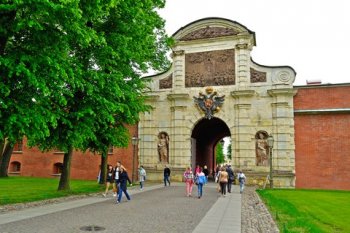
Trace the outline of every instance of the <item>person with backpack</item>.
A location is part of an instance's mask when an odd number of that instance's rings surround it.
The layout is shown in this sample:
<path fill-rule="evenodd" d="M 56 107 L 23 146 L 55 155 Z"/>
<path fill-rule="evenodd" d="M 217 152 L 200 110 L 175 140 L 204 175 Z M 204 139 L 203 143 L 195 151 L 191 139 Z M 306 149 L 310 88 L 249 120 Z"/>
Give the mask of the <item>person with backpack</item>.
<path fill-rule="evenodd" d="M 233 182 L 235 178 L 234 176 L 234 172 L 232 168 L 231 169 L 231 165 L 228 165 L 226 169 L 226 171 L 228 174 L 228 178 L 227 189 L 228 193 L 231 193 L 232 185 Z"/>
<path fill-rule="evenodd" d="M 246 178 L 245 174 L 240 170 L 238 175 L 238 179 L 240 186 L 240 193 L 243 193 L 244 188 L 245 184 Z"/>
<path fill-rule="evenodd" d="M 200 168 L 196 178 L 196 182 L 198 189 L 198 198 L 200 199 L 202 197 L 203 193 L 203 186 L 206 182 L 206 178 L 204 173 L 203 172 L 201 168 Z"/>

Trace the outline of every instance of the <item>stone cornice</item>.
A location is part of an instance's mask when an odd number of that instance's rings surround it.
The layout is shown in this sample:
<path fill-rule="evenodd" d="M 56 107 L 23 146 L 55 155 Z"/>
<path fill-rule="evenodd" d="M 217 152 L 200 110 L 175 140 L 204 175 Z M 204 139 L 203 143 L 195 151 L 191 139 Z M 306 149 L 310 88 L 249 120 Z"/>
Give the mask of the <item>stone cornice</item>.
<path fill-rule="evenodd" d="M 295 96 L 297 92 L 297 90 L 291 88 L 285 89 L 276 89 L 268 90 L 267 92 L 271 97 L 275 96 L 279 96 L 283 95 L 288 96 Z"/>
<path fill-rule="evenodd" d="M 156 101 L 161 97 L 158 95 L 147 95 L 145 98 L 146 101 Z"/>
<path fill-rule="evenodd" d="M 173 50 L 172 54 L 171 55 L 172 59 L 173 58 L 176 56 L 181 56 L 185 54 L 185 51 L 183 50 Z"/>
<path fill-rule="evenodd" d="M 253 90 L 243 90 L 239 91 L 233 91 L 232 90 L 231 95 L 233 98 L 248 97 L 252 97 L 254 96 L 256 92 Z"/>
<path fill-rule="evenodd" d="M 294 114 L 297 115 L 311 115 L 328 114 L 342 114 L 346 113 L 349 114 L 350 112 L 350 108 L 339 108 L 335 109 L 305 109 L 297 110 L 299 109 L 294 110 Z"/>
<path fill-rule="evenodd" d="M 251 109 L 251 104 L 236 104 L 235 103 L 234 108 L 238 110 L 239 109 Z"/>
<path fill-rule="evenodd" d="M 189 94 L 185 93 L 179 93 L 177 94 L 168 94 L 167 97 L 169 100 L 176 100 L 187 99 L 189 98 Z"/>

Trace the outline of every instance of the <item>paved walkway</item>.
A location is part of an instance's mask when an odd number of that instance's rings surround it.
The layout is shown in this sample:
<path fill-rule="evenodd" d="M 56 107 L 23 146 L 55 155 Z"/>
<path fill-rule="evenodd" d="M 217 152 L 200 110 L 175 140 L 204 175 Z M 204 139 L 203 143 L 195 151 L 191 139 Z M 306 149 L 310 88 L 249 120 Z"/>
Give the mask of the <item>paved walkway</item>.
<path fill-rule="evenodd" d="M 144 191 L 140 191 L 135 187 L 128 190 L 131 195 L 132 201 L 126 203 L 125 196 L 121 203 L 115 205 L 115 199 L 110 196 L 106 198 L 100 197 L 92 197 L 61 203 L 32 208 L 6 213 L 0 215 L 0 233 L 42 233 L 54 233 L 62 232 L 66 233 L 99 232 L 104 233 L 109 232 L 113 233 L 118 232 L 196 232 L 211 233 L 215 232 L 236 233 L 241 233 L 241 196 L 239 193 L 238 186 L 233 186 L 233 192 L 225 197 L 221 197 L 216 191 L 216 183 L 210 183 L 204 187 L 204 195 L 200 200 L 195 196 L 191 198 L 184 196 L 184 183 L 178 183 L 168 187 L 161 185 L 157 185 L 145 187 Z M 197 192 L 196 186 L 194 187 L 193 194 Z"/>

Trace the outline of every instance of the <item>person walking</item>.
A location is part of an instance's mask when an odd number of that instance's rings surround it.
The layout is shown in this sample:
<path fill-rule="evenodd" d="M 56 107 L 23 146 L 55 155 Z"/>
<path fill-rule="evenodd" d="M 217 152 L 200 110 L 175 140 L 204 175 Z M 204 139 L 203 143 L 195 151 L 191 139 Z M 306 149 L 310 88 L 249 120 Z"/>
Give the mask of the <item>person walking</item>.
<path fill-rule="evenodd" d="M 120 182 L 119 186 L 119 190 L 118 194 L 117 203 L 116 201 L 117 204 L 121 202 L 122 196 L 123 191 L 125 195 L 127 199 L 127 200 L 131 200 L 131 199 L 127 191 L 127 183 L 128 181 L 131 187 L 132 185 L 132 183 L 128 176 L 126 169 L 122 166 L 120 167 L 119 182 Z"/>
<path fill-rule="evenodd" d="M 205 175 L 201 169 L 200 169 L 198 174 L 197 175 L 196 180 L 197 178 L 196 183 L 198 186 L 198 198 L 200 199 L 202 197 L 203 193 L 203 186 L 206 182 L 206 178 Z"/>
<path fill-rule="evenodd" d="M 105 198 L 107 194 L 109 189 L 110 185 L 113 184 L 114 172 L 113 166 L 112 165 L 108 165 L 108 167 L 106 177 L 106 187 L 105 192 L 102 194 Z"/>
<path fill-rule="evenodd" d="M 164 173 L 164 186 L 167 186 L 167 181 L 170 187 L 170 178 L 169 180 L 170 176 L 170 172 L 171 174 L 170 168 L 166 165 L 165 164 Z"/>
<path fill-rule="evenodd" d="M 203 172 L 205 174 L 206 180 L 205 184 L 207 184 L 208 181 L 209 171 L 206 165 L 204 165 Z"/>
<path fill-rule="evenodd" d="M 219 182 L 222 196 L 226 197 L 226 188 L 228 181 L 228 173 L 226 171 L 225 167 L 222 167 L 220 172 L 219 175 Z"/>
<path fill-rule="evenodd" d="M 139 171 L 138 170 L 139 174 L 140 189 L 142 192 L 144 184 L 144 183 L 146 179 L 146 172 L 143 166 L 140 166 Z"/>
<path fill-rule="evenodd" d="M 240 193 L 244 193 L 243 192 L 246 180 L 246 177 L 244 173 L 240 170 L 238 175 L 238 179 L 240 186 Z"/>
<path fill-rule="evenodd" d="M 200 164 L 197 164 L 195 170 L 195 177 L 197 177 L 199 173 L 201 170 L 201 169 L 199 165 Z"/>
<path fill-rule="evenodd" d="M 227 189 L 228 193 L 231 193 L 232 185 L 232 184 L 234 180 L 234 172 L 231 167 L 231 165 L 228 165 L 226 169 L 226 171 L 228 174 L 228 178 Z"/>
<path fill-rule="evenodd" d="M 186 185 L 186 194 L 189 198 L 190 197 L 192 196 L 192 192 L 194 180 L 194 175 L 192 171 L 192 168 L 190 167 L 188 167 L 186 171 L 184 173 L 184 177 Z"/>
<path fill-rule="evenodd" d="M 115 166 L 114 173 L 114 181 L 113 188 L 114 192 L 113 196 L 116 197 L 119 192 L 120 185 L 120 181 L 119 176 L 120 178 L 120 167 L 122 166 L 120 161 L 117 161 L 116 168 Z"/>

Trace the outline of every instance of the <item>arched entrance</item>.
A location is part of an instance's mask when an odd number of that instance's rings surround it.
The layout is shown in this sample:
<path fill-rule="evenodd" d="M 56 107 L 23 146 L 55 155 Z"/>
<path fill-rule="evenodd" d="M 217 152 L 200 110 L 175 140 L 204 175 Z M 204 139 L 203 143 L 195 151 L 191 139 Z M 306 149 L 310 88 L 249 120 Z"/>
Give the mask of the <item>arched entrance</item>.
<path fill-rule="evenodd" d="M 201 166 L 207 165 L 209 170 L 212 171 L 214 170 L 216 165 L 215 160 L 215 147 L 218 142 L 225 137 L 232 136 L 229 129 L 225 122 L 218 118 L 215 117 L 209 120 L 205 118 L 201 119 L 195 126 L 192 131 L 191 140 L 192 138 L 192 149 L 191 147 L 192 155 L 192 167 L 195 167 L 197 163 Z"/>

